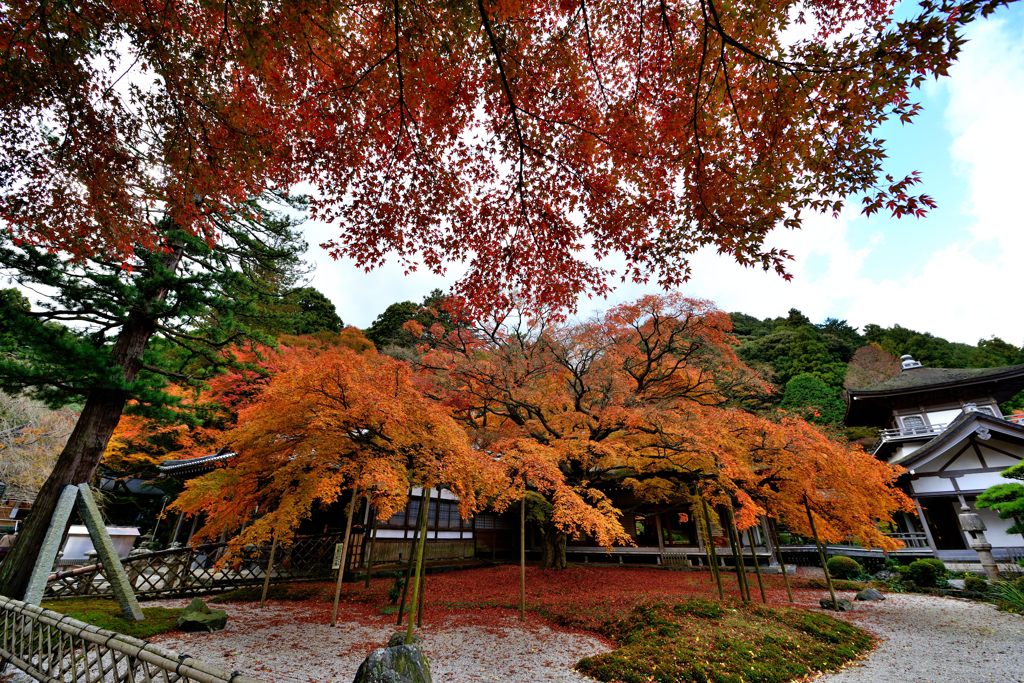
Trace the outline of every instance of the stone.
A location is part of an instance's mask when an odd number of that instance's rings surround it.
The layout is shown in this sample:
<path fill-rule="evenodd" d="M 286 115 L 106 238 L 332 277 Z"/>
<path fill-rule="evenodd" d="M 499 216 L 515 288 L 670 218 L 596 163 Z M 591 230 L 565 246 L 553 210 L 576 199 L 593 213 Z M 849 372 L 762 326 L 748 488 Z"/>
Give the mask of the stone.
<path fill-rule="evenodd" d="M 399 633 L 392 636 L 387 647 L 375 649 L 361 664 L 354 679 L 354 683 L 432 683 L 429 663 L 416 640 L 411 644 L 404 644 L 404 634 Z"/>
<path fill-rule="evenodd" d="M 210 608 L 199 598 L 194 598 L 177 619 L 176 626 L 183 631 L 204 631 L 211 632 L 225 628 L 227 620 L 227 613 L 222 610 L 214 610 Z"/>
<path fill-rule="evenodd" d="M 868 587 L 858 592 L 855 597 L 855 600 L 860 601 L 881 601 L 886 599 L 882 593 L 876 589 Z"/>
<path fill-rule="evenodd" d="M 821 598 L 819 602 L 821 608 L 841 612 L 853 610 L 853 605 L 850 601 L 843 599 L 837 599 L 834 604 L 831 598 Z"/>

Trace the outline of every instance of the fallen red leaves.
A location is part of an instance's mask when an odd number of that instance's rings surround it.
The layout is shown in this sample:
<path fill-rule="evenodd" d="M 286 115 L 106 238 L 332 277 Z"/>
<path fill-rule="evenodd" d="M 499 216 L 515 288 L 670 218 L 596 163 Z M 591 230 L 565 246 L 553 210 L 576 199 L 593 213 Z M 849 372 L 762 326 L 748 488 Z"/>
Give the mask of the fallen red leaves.
<path fill-rule="evenodd" d="M 527 609 L 564 628 L 596 632 L 608 620 L 617 618 L 639 604 L 651 601 L 718 597 L 711 573 L 699 571 L 668 571 L 657 568 L 584 566 L 576 565 L 561 571 L 542 570 L 535 567 L 527 567 Z M 423 619 L 424 626 L 441 622 L 495 626 L 507 622 L 511 612 L 518 609 L 519 569 L 516 565 L 453 571 L 427 575 Z M 395 619 L 395 615 L 384 615 L 379 611 L 388 604 L 387 593 L 394 579 L 373 579 L 369 589 L 360 584 L 346 584 L 343 593 L 346 610 L 345 618 L 378 623 Z M 314 622 L 328 619 L 331 586 L 324 584 L 316 597 L 296 604 L 290 615 L 297 621 Z M 764 576 L 769 605 L 788 605 L 781 575 Z M 822 592 L 817 590 L 794 590 L 797 605 L 814 605 Z M 725 573 L 722 578 L 728 600 L 740 601 L 734 574 Z M 750 574 L 755 599 L 759 599 L 755 577 Z"/>

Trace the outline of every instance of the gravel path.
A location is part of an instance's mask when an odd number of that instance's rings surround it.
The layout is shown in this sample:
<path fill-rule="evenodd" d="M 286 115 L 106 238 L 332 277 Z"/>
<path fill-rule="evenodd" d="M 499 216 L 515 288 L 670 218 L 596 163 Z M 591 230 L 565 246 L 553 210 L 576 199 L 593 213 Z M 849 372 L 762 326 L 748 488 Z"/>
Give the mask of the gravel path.
<path fill-rule="evenodd" d="M 217 633 L 169 633 L 152 639 L 171 650 L 192 655 L 208 663 L 270 681 L 305 681 L 350 683 L 361 661 L 375 648 L 384 644 L 397 627 L 381 619 L 367 625 L 365 617 L 340 614 L 339 627 L 330 628 L 323 613 L 308 621 L 296 618 L 293 605 L 286 603 L 269 604 L 262 612 L 252 604 L 229 604 L 215 606 L 229 612 L 228 627 Z M 451 618 L 441 623 L 424 624 L 422 645 L 429 659 L 434 680 L 456 683 L 582 683 L 591 680 L 573 671 L 572 666 L 583 657 L 609 650 L 608 644 L 588 634 L 558 631 L 539 623 L 532 615 L 524 626 L 509 612 L 497 611 L 479 619 Z"/>
<path fill-rule="evenodd" d="M 849 620 L 880 636 L 882 642 L 865 660 L 837 673 L 819 677 L 816 683 L 890 683 L 897 681 L 908 683 L 1024 683 L 1024 617 L 997 611 L 992 605 L 957 599 L 905 594 L 889 594 L 884 602 L 858 603 Z"/>

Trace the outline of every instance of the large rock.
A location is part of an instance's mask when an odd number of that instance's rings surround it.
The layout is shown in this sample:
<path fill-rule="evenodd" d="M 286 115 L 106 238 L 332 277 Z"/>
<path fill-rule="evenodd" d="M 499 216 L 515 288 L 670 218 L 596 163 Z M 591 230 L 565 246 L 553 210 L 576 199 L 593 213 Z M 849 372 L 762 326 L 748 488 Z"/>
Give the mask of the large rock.
<path fill-rule="evenodd" d="M 210 632 L 223 629 L 226 625 L 227 619 L 227 613 L 222 610 L 211 610 L 200 598 L 194 598 L 177 619 L 177 627 L 184 631 L 206 631 Z"/>
<path fill-rule="evenodd" d="M 354 683 L 432 683 L 428 660 L 420 649 L 418 642 L 403 644 L 404 634 L 395 634 L 389 641 L 388 646 L 374 651 L 362 662 L 355 676 Z"/>
<path fill-rule="evenodd" d="M 850 601 L 843 599 L 837 599 L 834 603 L 831 598 L 821 598 L 819 602 L 821 608 L 840 612 L 853 610 L 853 605 Z"/>
<path fill-rule="evenodd" d="M 858 592 L 855 596 L 855 600 L 860 601 L 881 601 L 886 599 L 882 593 L 876 589 L 868 587 Z"/>

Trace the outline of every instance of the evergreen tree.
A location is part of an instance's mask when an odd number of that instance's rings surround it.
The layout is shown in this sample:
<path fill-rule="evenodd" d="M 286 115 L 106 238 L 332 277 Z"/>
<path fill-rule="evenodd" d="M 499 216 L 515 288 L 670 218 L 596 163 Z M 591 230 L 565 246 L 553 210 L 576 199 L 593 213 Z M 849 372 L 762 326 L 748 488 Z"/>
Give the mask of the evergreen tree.
<path fill-rule="evenodd" d="M 379 350 L 395 355 L 405 355 L 424 342 L 424 336 L 412 334 L 406 327 L 406 323 L 415 322 L 419 327 L 427 329 L 439 324 L 446 333 L 455 327 L 448 306 L 448 297 L 439 289 L 433 289 L 419 305 L 411 301 L 398 302 L 390 305 L 380 314 L 366 331 L 366 336 L 373 341 Z"/>
<path fill-rule="evenodd" d="M 33 510 L 6 561 L 0 567 L 0 593 L 21 597 L 59 494 L 65 485 L 90 481 L 125 407 L 152 415 L 168 415 L 175 399 L 165 391 L 169 377 L 179 383 L 200 383 L 233 359 L 232 346 L 252 336 L 271 341 L 247 324 L 261 310 L 280 301 L 281 291 L 267 282 L 289 286 L 305 246 L 295 233 L 295 224 L 253 200 L 217 222 L 220 239 L 214 247 L 163 219 L 157 226 L 161 242 L 152 248 L 138 247 L 129 263 L 106 259 L 101 254 L 72 259 L 0 237 L 0 272 L 24 287 L 47 295 L 33 304 L 9 291 L 0 298 L 0 389 L 11 393 L 25 392 L 54 407 L 73 402 L 83 405 L 79 418 L 49 477 L 38 493 Z"/>
<path fill-rule="evenodd" d="M 797 414 L 812 423 L 827 425 L 840 425 L 845 415 L 845 404 L 838 390 L 827 385 L 813 374 L 803 373 L 792 378 L 786 383 L 781 406 L 786 409 Z"/>

